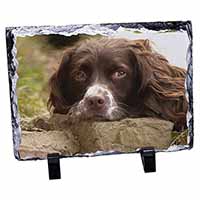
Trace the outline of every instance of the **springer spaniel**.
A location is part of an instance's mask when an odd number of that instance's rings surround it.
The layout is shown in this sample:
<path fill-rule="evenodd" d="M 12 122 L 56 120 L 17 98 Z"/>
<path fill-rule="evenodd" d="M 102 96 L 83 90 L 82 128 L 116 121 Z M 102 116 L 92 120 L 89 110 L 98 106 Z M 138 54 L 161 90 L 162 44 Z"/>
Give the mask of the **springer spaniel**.
<path fill-rule="evenodd" d="M 70 48 L 65 52 L 58 70 L 53 74 L 49 81 L 50 87 L 50 94 L 48 102 L 49 108 L 53 107 L 55 113 L 69 114 L 75 116 L 75 118 L 81 117 L 87 119 L 116 120 L 127 117 L 155 117 L 171 121 L 178 127 L 185 127 L 186 123 L 187 101 L 185 95 L 185 89 L 184 85 L 186 73 L 185 69 L 170 65 L 167 59 L 152 49 L 149 40 L 138 40 L 118 39 L 103 37 L 102 38 L 85 40 Z"/>

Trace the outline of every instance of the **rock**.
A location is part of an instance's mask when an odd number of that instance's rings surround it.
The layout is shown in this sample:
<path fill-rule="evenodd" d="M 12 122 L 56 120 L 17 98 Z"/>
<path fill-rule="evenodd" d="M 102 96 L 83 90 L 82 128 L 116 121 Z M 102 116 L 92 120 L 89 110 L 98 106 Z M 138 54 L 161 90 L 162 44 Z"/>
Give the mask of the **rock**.
<path fill-rule="evenodd" d="M 105 121 L 107 122 L 98 121 L 94 122 L 90 121 L 84 121 L 74 124 L 70 124 L 66 116 L 67 115 L 54 114 L 51 118 L 44 117 L 31 120 L 26 123 L 22 122 L 22 131 L 21 144 L 19 149 L 20 159 L 35 158 L 46 158 L 48 153 L 58 153 L 63 156 L 73 156 L 78 154 L 93 153 L 100 151 L 106 152 L 110 151 L 121 152 L 133 152 L 139 148 L 144 147 L 154 147 L 157 149 L 166 149 L 170 146 L 171 140 L 171 134 L 173 127 L 173 123 L 168 121 L 152 118 L 127 118 L 120 121 Z"/>
<path fill-rule="evenodd" d="M 77 127 L 75 133 L 78 137 L 81 142 L 80 143 L 81 149 L 81 153 L 95 152 L 99 150 L 102 151 L 111 151 L 111 150 L 123 152 L 132 152 L 139 148 L 152 146 L 158 149 L 168 148 L 170 144 L 171 140 L 171 132 L 173 128 L 173 124 L 167 121 L 150 118 L 141 118 L 137 119 L 125 119 L 118 122 L 106 122 L 82 123 L 81 126 Z"/>
<path fill-rule="evenodd" d="M 46 158 L 48 153 L 58 153 L 62 155 L 66 155 L 70 156 L 75 154 L 80 151 L 79 143 L 77 139 L 74 137 L 70 131 L 64 130 L 66 131 L 41 131 L 43 132 L 37 131 L 23 131 L 21 140 L 21 144 L 19 150 L 20 158 L 22 159 L 35 158 Z"/>

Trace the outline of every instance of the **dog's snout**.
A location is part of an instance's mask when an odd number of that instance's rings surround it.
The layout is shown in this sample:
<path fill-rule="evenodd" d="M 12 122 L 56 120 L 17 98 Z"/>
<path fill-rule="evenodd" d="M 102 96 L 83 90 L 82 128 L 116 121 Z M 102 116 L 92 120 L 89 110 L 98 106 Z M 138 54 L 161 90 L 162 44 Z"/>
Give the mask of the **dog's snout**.
<path fill-rule="evenodd" d="M 86 92 L 82 101 L 82 105 L 84 112 L 87 116 L 101 118 L 106 118 L 106 119 L 111 117 L 113 110 L 113 109 L 116 105 L 116 103 L 114 99 L 110 90 L 105 86 L 96 84 L 88 88 Z"/>
<path fill-rule="evenodd" d="M 102 96 L 93 96 L 86 98 L 86 102 L 89 108 L 94 109 L 101 109 L 105 107 L 106 101 L 104 97 Z"/>

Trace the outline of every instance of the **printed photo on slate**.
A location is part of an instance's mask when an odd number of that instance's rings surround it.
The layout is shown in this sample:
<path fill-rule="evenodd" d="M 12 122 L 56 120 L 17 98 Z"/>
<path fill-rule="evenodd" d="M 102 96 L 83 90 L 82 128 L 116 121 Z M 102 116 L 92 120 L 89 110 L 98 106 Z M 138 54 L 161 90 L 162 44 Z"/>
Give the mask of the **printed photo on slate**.
<path fill-rule="evenodd" d="M 35 159 L 46 159 L 49 153 L 58 153 L 61 157 L 91 156 L 111 154 L 139 152 L 141 148 L 152 147 L 157 151 L 174 151 L 193 148 L 193 119 L 192 68 L 192 38 L 191 21 L 181 22 L 128 23 L 54 26 L 22 27 L 11 27 L 6 29 L 8 64 L 14 148 L 15 157 L 20 160 Z"/>

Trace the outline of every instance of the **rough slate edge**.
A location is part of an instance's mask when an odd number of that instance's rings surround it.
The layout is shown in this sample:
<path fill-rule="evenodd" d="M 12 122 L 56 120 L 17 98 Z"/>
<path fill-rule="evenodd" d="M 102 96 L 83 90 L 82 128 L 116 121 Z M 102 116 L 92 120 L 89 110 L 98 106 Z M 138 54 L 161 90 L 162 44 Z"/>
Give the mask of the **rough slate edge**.
<path fill-rule="evenodd" d="M 8 72 L 10 92 L 11 108 L 11 115 L 13 135 L 14 150 L 14 154 L 17 159 L 21 160 L 18 151 L 21 139 L 20 117 L 19 115 L 17 102 L 16 89 L 17 78 L 18 78 L 16 71 L 18 64 L 16 57 L 17 53 L 16 45 L 16 36 L 30 36 L 39 35 L 58 34 L 68 36 L 77 34 L 82 33 L 93 35 L 98 33 L 109 36 L 113 34 L 119 27 L 128 28 L 143 29 L 143 28 L 156 31 L 165 30 L 186 31 L 190 42 L 188 47 L 187 54 L 187 68 L 186 87 L 189 104 L 188 120 L 189 136 L 188 141 L 188 145 L 176 145 L 172 146 L 167 149 L 156 149 L 157 152 L 169 152 L 187 149 L 191 149 L 193 146 L 193 79 L 192 44 L 192 26 L 191 21 L 175 21 L 171 22 L 141 22 L 134 23 L 96 24 L 73 25 L 61 26 L 34 26 L 14 27 L 10 27 L 6 28 L 7 55 L 8 63 Z M 81 154 L 73 156 L 73 157 L 94 156 L 103 155 L 118 154 L 122 154 L 122 152 L 108 151 L 110 152 L 101 152 L 99 151 L 95 153 Z M 139 148 L 138 150 L 131 152 L 126 152 L 129 153 L 139 152 Z M 28 160 L 38 159 L 42 158 L 35 158 L 35 157 Z M 60 156 L 63 157 L 70 157 L 72 156 Z"/>

